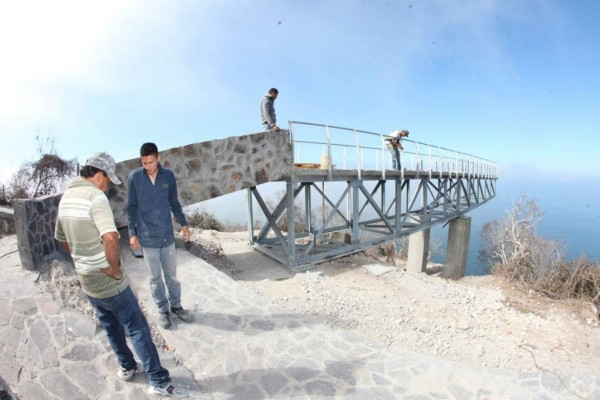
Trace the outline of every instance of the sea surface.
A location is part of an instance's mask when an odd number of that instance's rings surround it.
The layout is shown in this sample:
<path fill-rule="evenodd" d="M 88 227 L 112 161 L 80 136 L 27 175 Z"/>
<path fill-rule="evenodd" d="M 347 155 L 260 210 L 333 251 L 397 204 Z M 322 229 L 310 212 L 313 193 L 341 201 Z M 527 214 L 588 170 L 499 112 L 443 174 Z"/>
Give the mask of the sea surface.
<path fill-rule="evenodd" d="M 552 176 L 540 175 L 527 178 L 500 178 L 497 183 L 497 195 L 487 203 L 468 213 L 472 220 L 467 269 L 467 275 L 483 275 L 489 273 L 489 265 L 478 257 L 481 249 L 481 232 L 484 224 L 493 220 L 500 220 L 505 218 L 513 203 L 517 201 L 522 194 L 529 200 L 535 200 L 543 215 L 536 231 L 538 236 L 545 239 L 560 241 L 566 246 L 566 260 L 575 260 L 581 257 L 592 260 L 600 261 L 600 247 L 597 242 L 600 237 L 600 190 L 597 179 L 552 179 Z M 432 231 L 432 236 L 437 235 L 442 238 L 443 247 L 447 242 L 447 228 L 435 227 Z M 437 254 L 433 261 L 444 262 L 445 254 Z"/>
<path fill-rule="evenodd" d="M 573 260 L 583 257 L 600 262 L 600 246 L 596 243 L 600 237 L 600 190 L 597 179 L 583 178 L 554 178 L 550 175 L 539 174 L 525 178 L 521 176 L 515 177 L 501 177 L 497 183 L 497 193 L 495 197 L 483 205 L 466 214 L 472 218 L 471 233 L 466 275 L 484 275 L 489 273 L 489 264 L 479 257 L 481 249 L 481 233 L 483 225 L 488 222 L 505 218 L 512 205 L 521 195 L 525 195 L 528 200 L 535 200 L 539 208 L 544 214 L 537 228 L 537 235 L 543 238 L 562 241 L 566 248 L 566 260 Z M 185 208 L 187 213 L 197 208 L 213 213 L 220 221 L 233 224 L 245 224 L 248 219 L 246 193 L 238 192 Z M 447 242 L 448 228 L 439 225 L 431 229 L 431 239 L 440 244 L 432 258 L 434 262 L 444 263 Z M 267 199 L 270 194 L 275 197 L 275 193 L 281 189 L 282 185 L 268 184 L 261 187 L 261 194 L 266 193 Z M 257 220 L 260 213 L 255 213 L 253 220 Z"/>

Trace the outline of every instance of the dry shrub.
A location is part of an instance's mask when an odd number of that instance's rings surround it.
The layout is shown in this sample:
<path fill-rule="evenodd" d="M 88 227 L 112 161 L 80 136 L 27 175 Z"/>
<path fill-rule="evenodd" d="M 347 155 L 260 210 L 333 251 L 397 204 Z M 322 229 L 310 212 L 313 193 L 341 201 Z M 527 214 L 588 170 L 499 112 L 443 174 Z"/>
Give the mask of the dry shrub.
<path fill-rule="evenodd" d="M 68 182 L 77 175 L 78 165 L 76 160 L 66 160 L 59 156 L 54 148 L 54 138 L 46 138 L 45 140 L 37 136 L 36 139 L 38 143 L 37 149 L 39 157 L 37 161 L 23 163 L 19 169 L 12 177 L 9 183 L 7 193 L 2 194 L 10 204 L 16 199 L 27 199 L 56 193 L 63 189 Z"/>
<path fill-rule="evenodd" d="M 585 259 L 581 258 L 576 261 L 566 262 L 558 264 L 553 270 L 539 276 L 537 280 L 533 283 L 533 288 L 548 295 L 553 298 L 575 298 L 588 300 L 597 296 L 600 285 L 600 268 L 596 263 Z"/>
<path fill-rule="evenodd" d="M 209 212 L 201 210 L 197 210 L 190 215 L 186 217 L 187 222 L 190 227 L 206 230 L 224 231 L 223 225 L 215 216 L 215 215 Z"/>
<path fill-rule="evenodd" d="M 564 261 L 565 245 L 558 241 L 549 240 L 539 237 L 536 232 L 537 225 L 542 221 L 543 213 L 539 209 L 535 200 L 527 200 L 524 194 L 519 199 L 512 204 L 512 208 L 508 210 L 506 218 L 500 221 L 493 221 L 485 224 L 482 233 L 482 241 L 483 245 L 482 256 L 489 261 L 492 266 L 492 273 L 503 277 L 510 281 L 528 289 L 532 289 L 544 293 L 552 298 L 568 298 L 591 299 L 598 295 L 600 286 L 600 268 L 596 262 L 581 258 L 576 261 Z"/>

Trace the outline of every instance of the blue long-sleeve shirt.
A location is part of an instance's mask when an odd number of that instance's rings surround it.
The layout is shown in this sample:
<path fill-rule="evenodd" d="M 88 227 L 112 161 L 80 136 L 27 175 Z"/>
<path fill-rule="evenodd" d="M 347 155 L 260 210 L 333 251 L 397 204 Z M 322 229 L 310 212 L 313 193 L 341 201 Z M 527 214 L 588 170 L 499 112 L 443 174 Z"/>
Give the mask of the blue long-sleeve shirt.
<path fill-rule="evenodd" d="M 163 168 L 159 163 L 158 170 L 154 185 L 143 166 L 131 172 L 128 179 L 128 191 L 127 214 L 128 232 L 130 237 L 137 235 L 139 243 L 143 247 L 158 248 L 172 244 L 174 240 L 174 233 L 171 212 L 182 227 L 187 225 L 186 219 L 177 196 L 177 187 L 174 174 L 171 170 Z"/>

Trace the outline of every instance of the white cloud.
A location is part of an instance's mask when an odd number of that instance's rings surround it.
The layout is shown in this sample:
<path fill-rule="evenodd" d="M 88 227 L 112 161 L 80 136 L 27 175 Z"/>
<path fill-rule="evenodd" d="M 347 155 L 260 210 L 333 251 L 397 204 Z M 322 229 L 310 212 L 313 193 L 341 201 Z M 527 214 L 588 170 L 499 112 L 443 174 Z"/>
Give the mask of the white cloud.
<path fill-rule="evenodd" d="M 0 66 L 0 121 L 34 115 L 38 117 L 55 113 L 60 106 L 55 90 L 59 82 L 73 80 L 89 74 L 93 70 L 94 53 L 110 31 L 110 26 L 121 15 L 128 11 L 127 2 L 35 1 L 20 1 L 18 2 L 3 2 L 0 8 L 0 50 L 3 60 Z"/>

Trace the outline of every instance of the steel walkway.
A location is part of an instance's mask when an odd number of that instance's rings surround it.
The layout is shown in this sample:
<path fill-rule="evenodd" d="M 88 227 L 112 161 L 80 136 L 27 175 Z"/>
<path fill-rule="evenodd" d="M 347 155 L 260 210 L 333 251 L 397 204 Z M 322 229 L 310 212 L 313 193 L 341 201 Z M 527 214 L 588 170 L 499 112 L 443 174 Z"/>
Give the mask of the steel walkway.
<path fill-rule="evenodd" d="M 390 170 L 391 158 L 386 146 L 384 134 L 312 123 L 290 122 L 289 129 L 296 165 L 306 160 L 323 160 L 324 169 L 294 168 L 292 176 L 282 180 L 285 185 L 285 193 L 276 206 L 270 207 L 257 186 L 248 189 L 248 229 L 251 242 L 256 249 L 297 271 L 301 270 L 328 259 L 360 251 L 378 244 L 420 231 L 462 215 L 485 203 L 495 196 L 499 170 L 498 163 L 464 153 L 407 139 L 402 141 L 405 150 L 401 154 L 402 170 Z M 266 222 L 256 234 L 254 223 L 254 201 L 258 206 Z M 337 160 L 342 163 L 339 168 L 334 164 Z"/>

